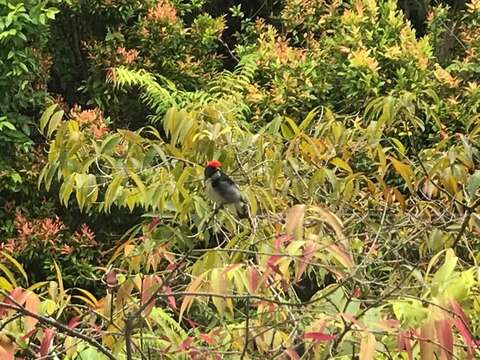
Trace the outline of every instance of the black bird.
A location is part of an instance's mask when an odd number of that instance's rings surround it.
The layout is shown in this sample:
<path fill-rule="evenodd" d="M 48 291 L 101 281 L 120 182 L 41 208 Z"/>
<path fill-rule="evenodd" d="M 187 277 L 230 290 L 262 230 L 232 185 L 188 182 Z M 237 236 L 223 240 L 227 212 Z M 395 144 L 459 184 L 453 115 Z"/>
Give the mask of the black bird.
<path fill-rule="evenodd" d="M 247 203 L 241 194 L 238 185 L 230 178 L 219 169 L 222 164 L 217 160 L 213 160 L 208 162 L 208 163 L 204 170 L 204 176 L 205 190 L 208 197 L 220 207 L 225 206 L 241 219 L 245 218 L 249 218 L 248 211 L 248 207 Z"/>

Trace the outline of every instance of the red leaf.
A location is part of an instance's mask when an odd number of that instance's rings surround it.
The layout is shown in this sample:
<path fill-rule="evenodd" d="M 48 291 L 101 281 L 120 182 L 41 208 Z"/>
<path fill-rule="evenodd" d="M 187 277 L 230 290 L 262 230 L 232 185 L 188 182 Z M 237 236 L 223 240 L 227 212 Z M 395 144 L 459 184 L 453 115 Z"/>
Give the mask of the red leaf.
<path fill-rule="evenodd" d="M 257 289 L 259 285 L 260 280 L 260 276 L 256 268 L 252 266 L 252 267 L 249 268 L 248 273 L 248 284 L 250 293 L 254 293 Z"/>
<path fill-rule="evenodd" d="M 304 334 L 304 339 L 312 339 L 318 341 L 329 341 L 335 339 L 336 336 L 319 332 L 309 332 Z"/>
<path fill-rule="evenodd" d="M 32 313 L 36 315 L 38 314 L 38 312 L 40 305 L 40 300 L 36 294 L 30 291 L 27 291 L 26 293 L 25 308 Z M 26 316 L 24 320 L 25 324 L 25 330 L 27 333 L 34 329 L 36 324 L 38 323 L 38 319 L 37 319 L 33 317 Z"/>
<path fill-rule="evenodd" d="M 270 256 L 267 262 L 267 265 L 271 270 L 280 275 L 282 275 L 282 274 L 279 269 L 278 265 L 276 265 L 276 262 L 283 256 L 279 255 L 274 255 Z"/>
<path fill-rule="evenodd" d="M 74 329 L 80 322 L 80 316 L 76 316 L 72 318 L 71 318 L 66 326 L 72 329 Z"/>
<path fill-rule="evenodd" d="M 287 244 L 292 240 L 293 240 L 293 236 L 287 234 L 283 234 L 276 237 L 273 243 L 274 248 L 278 251 L 282 246 L 284 243 Z"/>
<path fill-rule="evenodd" d="M 397 342 L 398 350 L 401 351 L 406 351 L 408 356 L 410 360 L 413 360 L 413 356 L 411 342 L 409 336 L 410 338 L 410 332 L 411 331 L 408 330 L 404 331 L 400 331 L 397 336 Z"/>
<path fill-rule="evenodd" d="M 358 287 L 356 287 L 353 292 L 352 295 L 352 297 L 359 298 L 361 295 L 361 289 Z"/>
<path fill-rule="evenodd" d="M 171 263 L 167 266 L 166 270 L 171 271 L 172 271 L 176 270 L 177 266 L 177 264 L 175 263 Z"/>
<path fill-rule="evenodd" d="M 366 329 L 365 325 L 354 317 L 353 315 L 346 313 L 339 313 L 340 316 L 344 319 L 351 322 L 357 326 L 361 329 Z"/>
<path fill-rule="evenodd" d="M 382 319 L 377 322 L 377 324 L 382 330 L 390 332 L 396 330 L 400 324 L 400 323 L 398 320 L 394 319 Z"/>
<path fill-rule="evenodd" d="M 197 328 L 199 325 L 192 320 L 188 318 L 185 318 L 185 320 L 191 327 L 193 329 Z"/>
<path fill-rule="evenodd" d="M 469 321 L 463 310 L 456 300 L 452 298 L 450 300 L 450 304 L 454 313 L 455 313 L 454 325 L 457 329 L 464 340 L 464 341 L 468 348 L 467 351 L 467 358 L 472 360 L 473 351 L 476 346 L 474 341 L 470 330 L 468 327 Z"/>
<path fill-rule="evenodd" d="M 152 276 L 147 276 L 143 279 L 142 286 L 142 293 L 141 297 L 142 305 L 146 304 L 150 299 L 150 301 L 143 311 L 143 316 L 147 317 L 149 315 L 155 304 L 155 299 L 151 299 L 152 296 L 161 280 L 156 276 L 150 275 Z"/>
<path fill-rule="evenodd" d="M 290 357 L 290 360 L 300 360 L 300 358 L 298 354 L 297 354 L 295 350 L 291 349 L 287 349 L 283 352 L 286 354 Z"/>
<path fill-rule="evenodd" d="M 213 345 L 214 344 L 214 340 L 213 339 L 210 335 L 206 334 L 200 334 L 199 337 L 209 345 Z"/>
<path fill-rule="evenodd" d="M 115 271 L 109 271 L 106 275 L 105 280 L 108 287 L 115 287 L 118 283 L 117 277 Z"/>
<path fill-rule="evenodd" d="M 22 307 L 26 299 L 26 294 L 25 294 L 23 289 L 19 287 L 18 287 L 14 289 L 13 289 L 5 299 L 3 303 L 8 304 L 14 305 L 14 301 Z M 9 311 L 10 310 L 1 306 L 0 307 L 0 316 Z"/>
<path fill-rule="evenodd" d="M 39 352 L 40 356 L 45 357 L 48 353 L 53 341 L 54 333 L 55 335 L 55 330 L 50 328 L 45 328 L 43 334 L 43 338 L 41 342 Z"/>
<path fill-rule="evenodd" d="M 155 228 L 159 222 L 159 218 L 157 217 L 153 217 L 148 227 L 148 229 L 149 231 Z"/>
<path fill-rule="evenodd" d="M 441 346 L 441 351 L 446 359 L 451 360 L 453 351 L 453 341 L 452 324 L 449 319 L 442 319 L 444 320 L 435 321 L 435 326 L 439 343 Z"/>
<path fill-rule="evenodd" d="M 435 356 L 434 349 L 434 340 L 435 338 L 434 325 L 432 321 L 428 321 L 422 326 L 421 331 L 419 338 L 420 354 L 420 358 L 423 360 L 434 360 Z"/>
<path fill-rule="evenodd" d="M 173 309 L 177 309 L 176 300 L 174 296 L 170 294 L 172 294 L 172 289 L 169 287 L 168 286 L 164 286 L 163 288 L 166 295 L 168 295 L 167 298 L 169 304 Z"/>
<path fill-rule="evenodd" d="M 279 255 L 271 255 L 268 260 L 267 263 L 268 266 L 272 266 L 276 264 L 276 262 L 283 256 Z"/>
<path fill-rule="evenodd" d="M 28 332 L 21 337 L 22 340 L 25 340 L 31 337 L 37 330 L 38 329 L 34 328 Z"/>
<path fill-rule="evenodd" d="M 185 340 L 180 343 L 179 348 L 184 351 L 189 349 L 193 341 L 193 338 L 191 337 L 187 337 Z"/>
<path fill-rule="evenodd" d="M 365 333 L 362 337 L 360 344 L 359 359 L 362 360 L 370 360 L 374 359 L 374 356 L 377 342 L 375 336 L 371 333 Z"/>
<path fill-rule="evenodd" d="M 314 254 L 317 248 L 317 244 L 312 241 L 310 241 L 305 244 L 303 251 L 302 257 L 300 259 L 300 263 L 298 269 L 298 271 L 296 277 L 296 281 L 300 280 L 301 277 L 306 270 L 313 257 Z"/>

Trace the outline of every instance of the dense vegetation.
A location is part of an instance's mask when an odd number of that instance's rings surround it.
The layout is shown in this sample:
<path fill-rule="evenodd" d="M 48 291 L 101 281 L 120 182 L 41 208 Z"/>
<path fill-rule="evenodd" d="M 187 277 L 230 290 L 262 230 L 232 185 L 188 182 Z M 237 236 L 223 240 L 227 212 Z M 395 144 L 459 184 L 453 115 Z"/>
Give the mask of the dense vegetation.
<path fill-rule="evenodd" d="M 0 134 L 1 142 L 0 359 L 22 359 L 471 359 L 480 356 L 480 281 L 477 263 L 480 259 L 480 1 L 308 0 L 256 1 L 170 0 L 0 0 Z M 250 206 L 251 220 L 239 220 L 227 210 L 216 211 L 203 192 L 203 168 L 208 160 L 219 159 L 225 171 L 239 184 Z"/>

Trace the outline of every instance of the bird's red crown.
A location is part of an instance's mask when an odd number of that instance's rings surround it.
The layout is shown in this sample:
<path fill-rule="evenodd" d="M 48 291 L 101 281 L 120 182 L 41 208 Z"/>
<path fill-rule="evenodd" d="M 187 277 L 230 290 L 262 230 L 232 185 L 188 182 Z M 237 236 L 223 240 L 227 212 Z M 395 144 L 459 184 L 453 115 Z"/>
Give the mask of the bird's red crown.
<path fill-rule="evenodd" d="M 219 162 L 221 161 L 216 160 L 212 160 L 207 163 L 208 168 L 209 167 L 218 168 L 222 166 L 223 165 Z"/>

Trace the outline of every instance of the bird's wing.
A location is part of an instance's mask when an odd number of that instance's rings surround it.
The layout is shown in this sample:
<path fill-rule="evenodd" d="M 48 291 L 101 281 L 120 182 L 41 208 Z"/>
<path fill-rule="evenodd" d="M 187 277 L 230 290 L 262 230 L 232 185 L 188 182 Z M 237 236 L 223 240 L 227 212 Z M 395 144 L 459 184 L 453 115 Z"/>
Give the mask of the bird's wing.
<path fill-rule="evenodd" d="M 220 194 L 224 200 L 225 203 L 231 203 L 238 202 L 241 198 L 240 192 L 239 188 L 235 182 L 226 175 L 222 173 L 219 176 L 213 179 L 211 184 L 212 188 Z"/>

